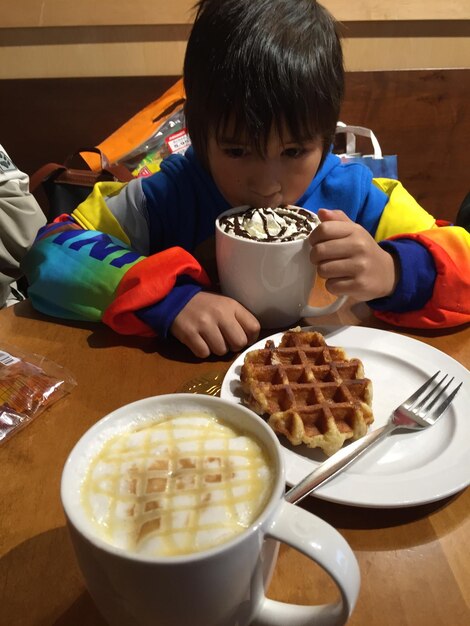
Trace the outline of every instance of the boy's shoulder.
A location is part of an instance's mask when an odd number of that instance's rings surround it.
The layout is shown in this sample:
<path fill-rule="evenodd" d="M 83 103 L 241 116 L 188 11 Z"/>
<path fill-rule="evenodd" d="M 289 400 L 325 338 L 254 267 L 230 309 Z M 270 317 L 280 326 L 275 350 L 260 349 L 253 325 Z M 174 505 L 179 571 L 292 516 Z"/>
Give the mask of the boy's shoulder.
<path fill-rule="evenodd" d="M 177 185 L 182 188 L 202 187 L 212 187 L 213 183 L 211 177 L 204 169 L 196 157 L 191 147 L 184 154 L 178 153 L 170 155 L 163 160 L 160 165 L 160 170 L 150 176 L 146 177 L 142 179 L 142 186 L 144 190 L 147 189 Z"/>
<path fill-rule="evenodd" d="M 305 194 L 300 200 L 300 205 L 316 212 L 319 207 L 342 210 L 348 217 L 364 226 L 369 232 L 373 232 L 388 201 L 387 195 L 374 185 L 372 173 L 366 166 L 356 162 L 342 162 L 339 156 L 329 153 Z"/>
<path fill-rule="evenodd" d="M 343 161 L 335 154 L 329 153 L 324 162 L 316 177 L 320 183 L 324 181 L 330 183 L 340 182 L 342 185 L 349 184 L 356 184 L 360 183 L 366 185 L 371 185 L 373 176 L 371 170 L 361 163 L 356 161 Z"/>
<path fill-rule="evenodd" d="M 309 186 L 303 200 L 312 199 L 322 200 L 326 197 L 331 199 L 347 197 L 354 197 L 359 201 L 360 198 L 364 199 L 370 192 L 373 187 L 372 178 L 372 172 L 365 166 L 356 162 L 342 162 L 338 156 L 332 153 L 329 153 Z"/>
<path fill-rule="evenodd" d="M 168 175 L 178 175 L 182 173 L 187 173 L 196 172 L 200 175 L 206 176 L 208 175 L 197 158 L 191 145 L 184 153 L 179 153 L 171 154 L 162 161 L 160 165 L 160 171 Z"/>

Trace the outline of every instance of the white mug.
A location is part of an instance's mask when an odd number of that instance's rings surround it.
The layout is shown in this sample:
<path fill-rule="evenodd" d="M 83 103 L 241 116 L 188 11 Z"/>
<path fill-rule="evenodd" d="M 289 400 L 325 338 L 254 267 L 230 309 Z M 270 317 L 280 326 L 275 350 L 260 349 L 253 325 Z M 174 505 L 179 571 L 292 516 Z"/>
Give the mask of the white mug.
<path fill-rule="evenodd" d="M 64 467 L 61 485 L 61 497 L 77 558 L 91 596 L 107 621 L 114 626 L 246 626 L 250 624 L 277 626 L 332 626 L 345 624 L 356 603 L 360 584 L 360 575 L 356 558 L 344 538 L 332 527 L 314 515 L 284 500 L 285 480 L 281 447 L 274 433 L 263 420 L 247 408 L 216 397 L 191 394 L 171 394 L 144 399 L 122 407 L 102 419 L 83 435 L 72 451 Z M 264 508 L 255 521 L 238 535 L 219 545 L 202 552 L 161 558 L 138 554 L 111 545 L 98 536 L 81 503 L 80 489 L 91 459 L 96 455 L 104 441 L 135 421 L 137 416 L 177 415 L 191 410 L 212 412 L 228 425 L 261 443 L 272 465 L 274 478 L 272 490 Z M 277 556 L 278 541 L 287 543 L 319 564 L 337 584 L 341 597 L 337 604 L 314 606 L 301 606 L 278 602 L 266 598 L 265 593 Z"/>
<path fill-rule="evenodd" d="M 308 305 L 309 296 L 316 278 L 316 269 L 310 260 L 310 246 L 307 238 L 289 241 L 265 242 L 241 238 L 225 232 L 220 226 L 220 219 L 225 216 L 241 212 L 250 207 L 238 207 L 224 212 L 216 219 L 216 257 L 218 274 L 222 293 L 238 301 L 253 313 L 263 328 L 273 328 L 290 326 L 301 318 L 325 315 L 336 312 L 346 301 L 346 296 L 339 297 L 328 306 L 316 307 Z"/>

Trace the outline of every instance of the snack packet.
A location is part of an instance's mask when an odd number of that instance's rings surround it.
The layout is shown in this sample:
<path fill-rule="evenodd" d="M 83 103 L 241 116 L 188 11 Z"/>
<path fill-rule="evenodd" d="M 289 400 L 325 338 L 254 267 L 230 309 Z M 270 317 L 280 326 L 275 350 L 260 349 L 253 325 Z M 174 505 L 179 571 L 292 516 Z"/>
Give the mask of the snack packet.
<path fill-rule="evenodd" d="M 72 391 L 77 384 L 72 375 L 64 368 L 46 357 L 33 353 L 29 353 L 2 341 L 0 345 L 0 443 L 25 426 L 47 408 Z"/>
<path fill-rule="evenodd" d="M 171 154 L 176 153 L 184 153 L 190 144 L 190 139 L 185 124 L 184 112 L 181 104 L 181 106 L 171 114 L 162 117 L 161 123 L 147 140 L 127 154 L 120 158 L 118 164 L 123 165 L 128 168 L 134 177 L 143 177 L 151 175 L 160 169 L 160 165 L 162 160 Z"/>

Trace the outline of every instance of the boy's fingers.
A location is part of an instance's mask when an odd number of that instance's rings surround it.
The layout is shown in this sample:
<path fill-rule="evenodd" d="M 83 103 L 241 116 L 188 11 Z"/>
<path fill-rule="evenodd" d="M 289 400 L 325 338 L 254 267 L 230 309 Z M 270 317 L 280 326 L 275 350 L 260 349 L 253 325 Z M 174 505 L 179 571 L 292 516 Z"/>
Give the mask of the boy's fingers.
<path fill-rule="evenodd" d="M 321 222 L 332 221 L 341 221 L 346 222 L 351 221 L 342 210 L 319 209 L 318 216 Z"/>
<path fill-rule="evenodd" d="M 209 357 L 211 352 L 209 347 L 205 340 L 201 336 L 196 333 L 187 338 L 183 337 L 178 337 L 176 333 L 173 335 L 184 344 L 196 356 L 200 358 L 205 358 Z"/>
<path fill-rule="evenodd" d="M 351 221 L 347 217 L 346 220 L 328 220 L 323 222 L 313 230 L 313 231 L 309 236 L 309 243 L 313 246 L 323 242 L 327 242 L 331 240 L 336 240 L 348 237 L 351 232 Z"/>
<path fill-rule="evenodd" d="M 214 306 L 203 312 L 199 311 L 195 316 L 192 310 L 183 319 L 184 311 L 177 316 L 170 329 L 175 338 L 185 345 L 199 358 L 206 358 L 212 353 L 222 357 L 230 351 L 238 352 L 257 339 L 260 329 L 259 323 L 252 313 L 236 301 L 220 296 L 216 296 Z"/>
<path fill-rule="evenodd" d="M 212 327 L 209 332 L 205 333 L 203 331 L 200 333 L 202 338 L 205 342 L 209 348 L 210 352 L 218 356 L 222 356 L 226 354 L 230 349 L 219 327 Z"/>
<path fill-rule="evenodd" d="M 260 326 L 259 322 L 255 316 L 249 311 L 245 307 L 241 307 L 239 310 L 237 310 L 235 315 L 237 320 L 242 328 L 246 336 L 248 345 L 252 343 L 258 338 L 260 331 Z"/>
<path fill-rule="evenodd" d="M 247 336 L 244 330 L 240 324 L 233 324 L 227 325 L 221 328 L 222 333 L 224 337 L 226 343 L 232 352 L 237 352 L 241 350 L 247 346 L 248 340 Z"/>

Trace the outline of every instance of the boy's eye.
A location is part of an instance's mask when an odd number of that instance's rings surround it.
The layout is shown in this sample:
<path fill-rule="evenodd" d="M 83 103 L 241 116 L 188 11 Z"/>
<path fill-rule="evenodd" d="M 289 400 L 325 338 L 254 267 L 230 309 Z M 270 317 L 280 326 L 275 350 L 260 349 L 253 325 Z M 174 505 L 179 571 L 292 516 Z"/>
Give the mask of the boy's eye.
<path fill-rule="evenodd" d="M 242 147 L 226 147 L 222 149 L 226 156 L 227 156 L 234 159 L 241 158 L 247 155 L 248 153 L 247 149 L 246 149 Z"/>
<path fill-rule="evenodd" d="M 290 147 L 283 150 L 282 155 L 287 157 L 290 158 L 298 158 L 304 154 L 305 153 L 305 149 L 299 146 L 297 147 Z"/>

